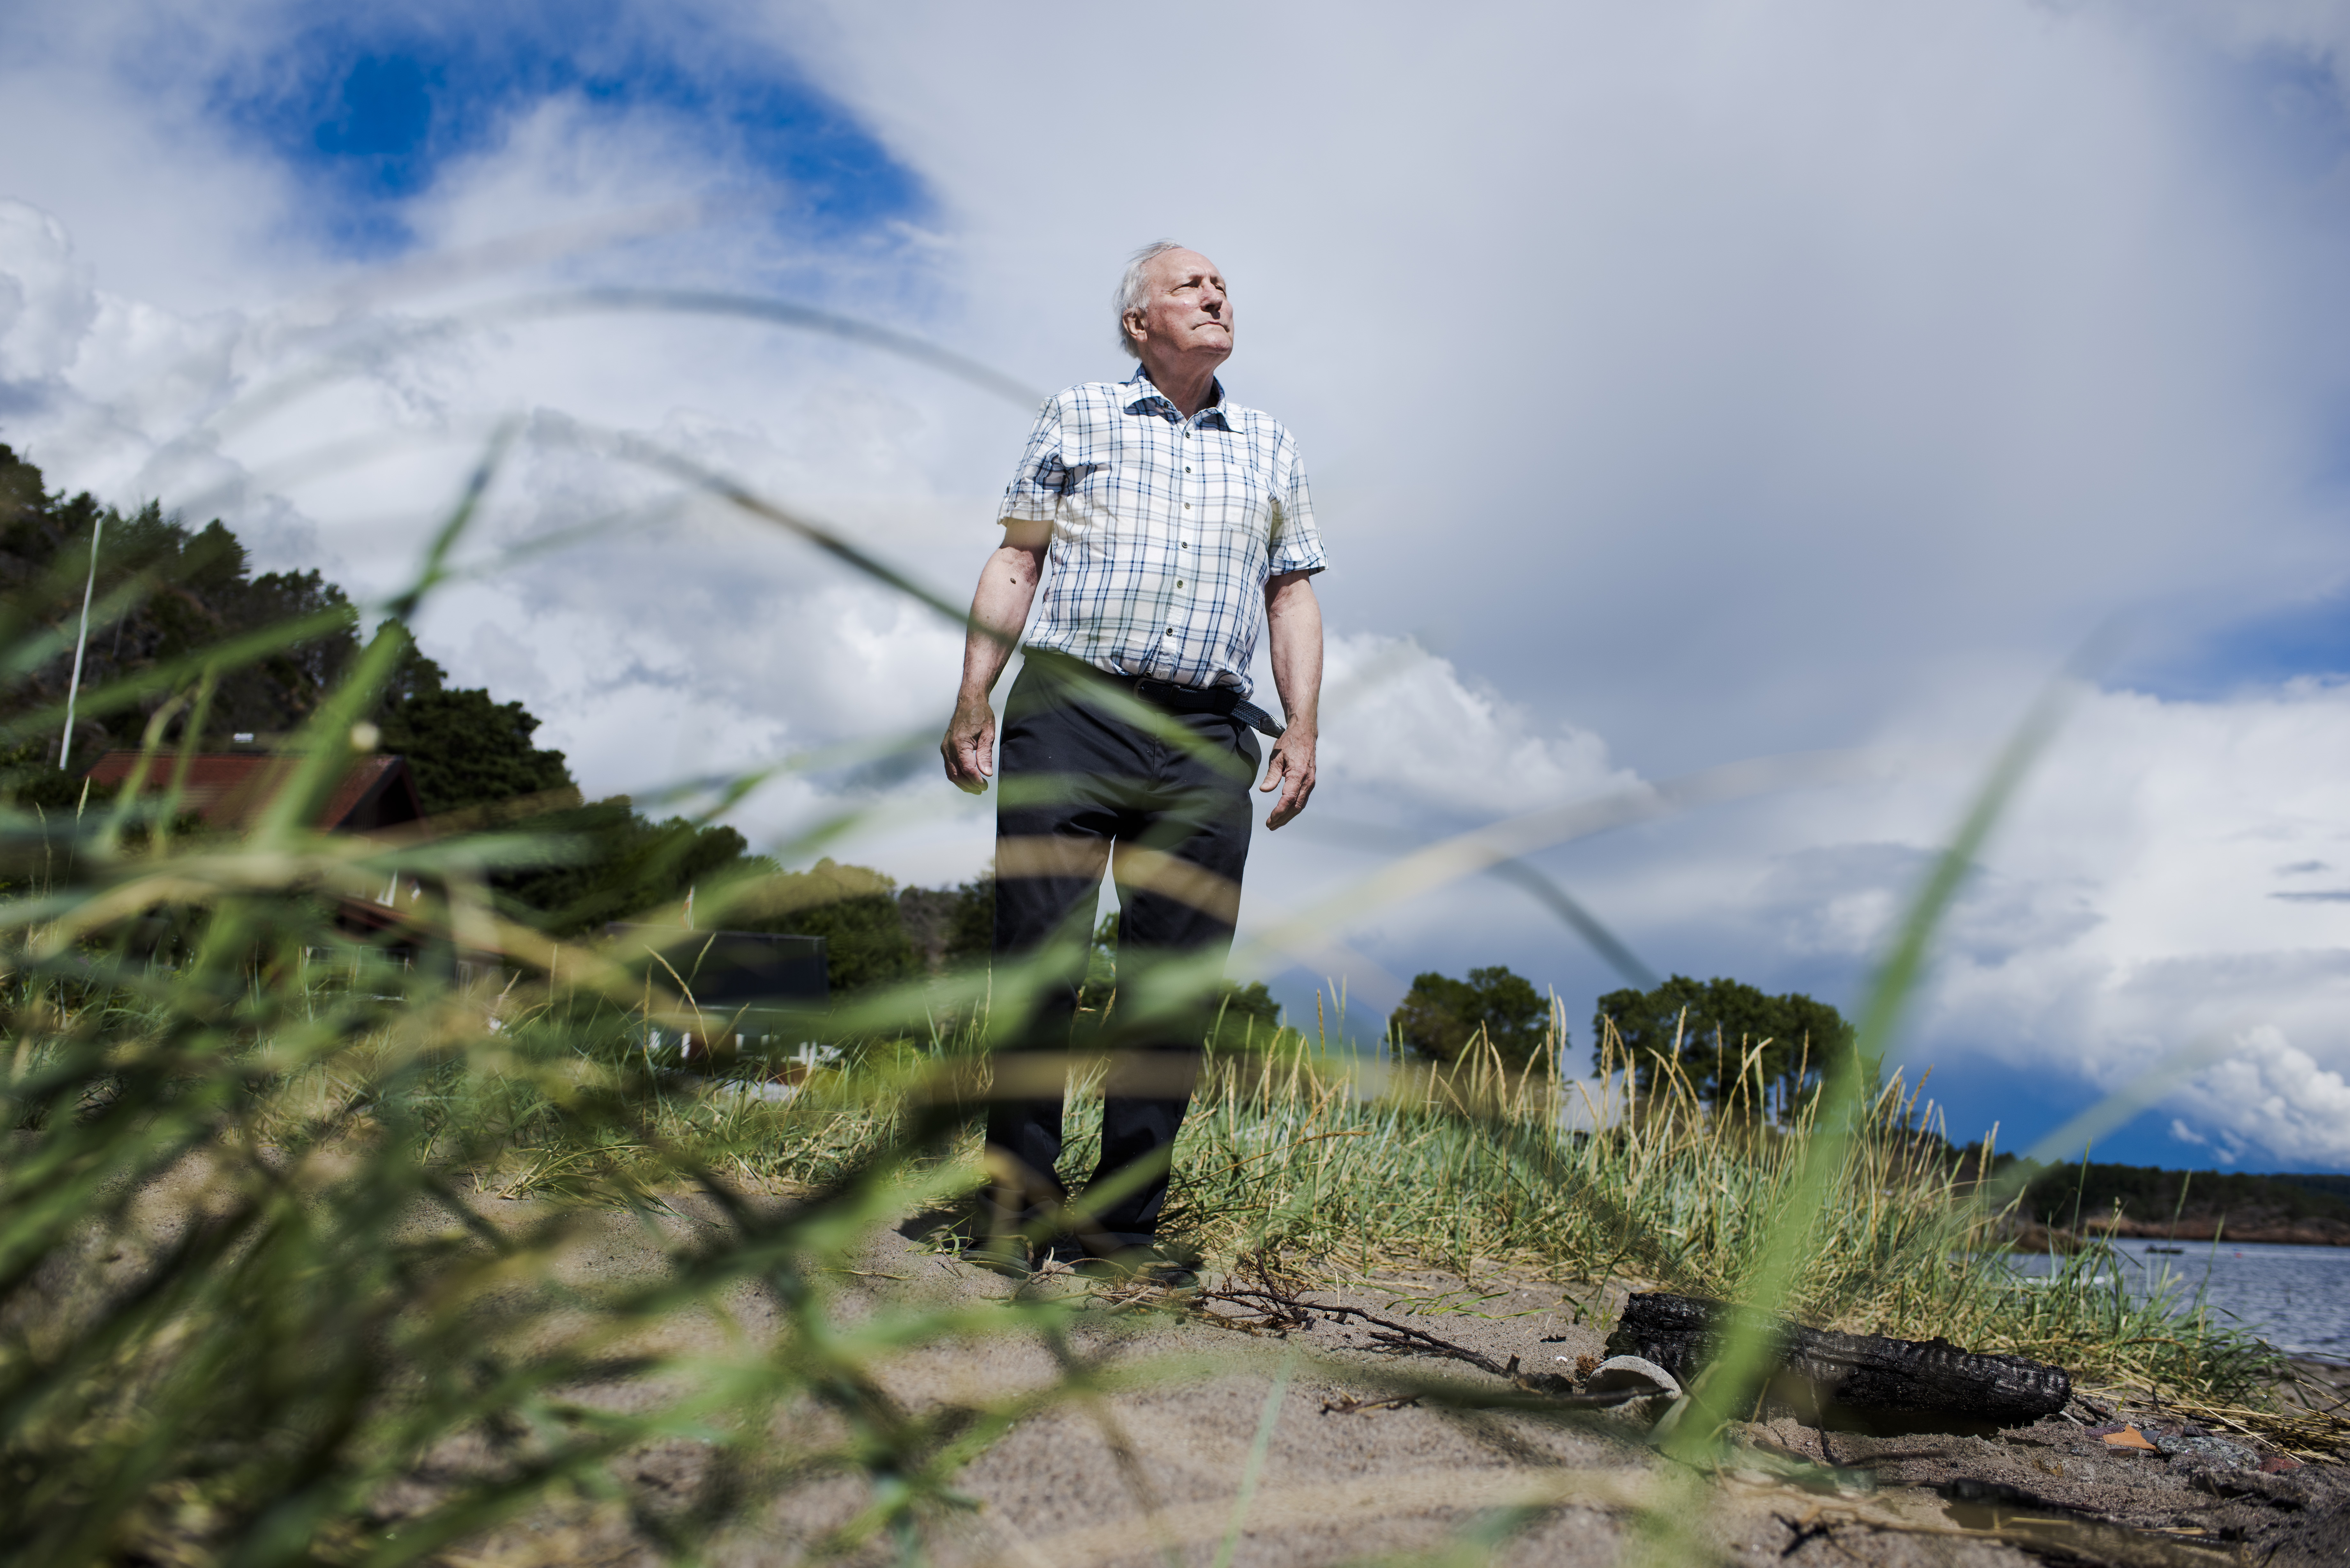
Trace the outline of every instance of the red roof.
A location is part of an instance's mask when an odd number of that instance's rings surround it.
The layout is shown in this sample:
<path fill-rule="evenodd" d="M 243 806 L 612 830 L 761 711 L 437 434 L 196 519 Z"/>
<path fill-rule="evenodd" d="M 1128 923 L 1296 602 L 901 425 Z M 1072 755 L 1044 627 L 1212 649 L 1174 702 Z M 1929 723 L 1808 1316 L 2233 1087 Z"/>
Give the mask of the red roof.
<path fill-rule="evenodd" d="M 190 758 L 182 797 L 183 808 L 198 815 L 211 827 L 244 828 L 257 819 L 299 759 L 268 753 L 199 753 Z M 316 821 L 322 828 L 366 831 L 419 819 L 423 815 L 406 759 L 391 755 L 358 756 Z M 87 775 L 93 784 L 110 784 L 126 781 L 142 753 L 131 750 L 105 753 Z M 168 785 L 180 759 L 171 753 L 157 753 L 151 763 L 142 793 L 156 794 Z"/>

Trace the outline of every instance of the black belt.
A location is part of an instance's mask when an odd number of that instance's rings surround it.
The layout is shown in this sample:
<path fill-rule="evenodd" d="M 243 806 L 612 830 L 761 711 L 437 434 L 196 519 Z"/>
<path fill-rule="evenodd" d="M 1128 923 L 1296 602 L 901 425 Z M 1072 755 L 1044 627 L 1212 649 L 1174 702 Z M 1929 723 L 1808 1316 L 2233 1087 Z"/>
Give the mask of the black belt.
<path fill-rule="evenodd" d="M 1025 655 L 1030 663 L 1052 668 L 1062 681 L 1099 681 L 1126 691 L 1138 700 L 1171 712 L 1208 712 L 1236 718 L 1264 735 L 1277 739 L 1284 732 L 1285 725 L 1257 706 L 1243 699 L 1236 689 L 1223 686 L 1189 687 L 1148 677 L 1129 677 L 1103 670 L 1099 667 L 1065 654 L 1029 649 Z"/>
<path fill-rule="evenodd" d="M 1286 727 L 1261 708 L 1243 699 L 1236 689 L 1220 686 L 1201 688 L 1187 687 L 1150 678 L 1111 677 L 1119 684 L 1129 686 L 1137 699 L 1176 712 L 1210 712 L 1236 718 L 1270 738 L 1280 738 Z"/>

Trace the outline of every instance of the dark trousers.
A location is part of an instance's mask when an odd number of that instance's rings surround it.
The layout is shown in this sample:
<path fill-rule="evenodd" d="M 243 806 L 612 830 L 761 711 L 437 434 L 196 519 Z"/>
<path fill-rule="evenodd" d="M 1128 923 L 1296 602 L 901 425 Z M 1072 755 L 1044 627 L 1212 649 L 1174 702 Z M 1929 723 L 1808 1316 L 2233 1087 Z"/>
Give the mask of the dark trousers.
<path fill-rule="evenodd" d="M 1043 981 L 1004 1039 L 1007 1052 L 1112 1049 L 1097 1183 L 1118 1186 L 1073 1229 L 1095 1251 L 1151 1244 L 1166 1201 L 1170 1160 L 1213 1013 L 1211 976 L 1202 977 L 1180 1007 L 1148 1008 L 1153 963 L 1179 958 L 1221 964 L 1231 944 L 1251 830 L 1250 786 L 1261 758 L 1255 732 L 1236 718 L 1203 712 L 1159 712 L 1193 742 L 1189 748 L 1087 702 L 1104 678 L 1078 661 L 1032 652 L 1006 701 L 1001 740 L 994 950 L 999 960 L 1042 960 Z M 1031 1226 L 1066 1198 L 1055 1168 L 1062 1151 L 1064 1095 L 993 1101 L 985 1136 L 998 1177 L 991 1216 L 999 1231 Z M 1098 1033 L 1071 1035 L 1104 866 L 1116 877 L 1121 909 L 1118 934 L 1118 1005 Z"/>

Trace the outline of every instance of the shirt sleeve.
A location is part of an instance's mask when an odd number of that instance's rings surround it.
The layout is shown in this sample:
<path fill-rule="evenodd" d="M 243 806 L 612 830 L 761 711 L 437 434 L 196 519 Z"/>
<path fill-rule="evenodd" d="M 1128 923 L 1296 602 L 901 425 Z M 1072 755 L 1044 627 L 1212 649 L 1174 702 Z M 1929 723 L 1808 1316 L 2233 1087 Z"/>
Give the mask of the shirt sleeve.
<path fill-rule="evenodd" d="M 1326 568 L 1326 560 L 1314 515 L 1305 472 L 1293 439 L 1284 429 L 1281 436 L 1279 466 L 1284 481 L 1278 487 L 1267 567 L 1268 576 L 1297 573 L 1317 573 Z"/>
<path fill-rule="evenodd" d="M 1056 397 L 1042 406 L 1015 473 L 1007 487 L 998 516 L 1006 521 L 1055 522 L 1060 501 L 1068 493 L 1071 475 L 1063 457 L 1061 400 Z"/>

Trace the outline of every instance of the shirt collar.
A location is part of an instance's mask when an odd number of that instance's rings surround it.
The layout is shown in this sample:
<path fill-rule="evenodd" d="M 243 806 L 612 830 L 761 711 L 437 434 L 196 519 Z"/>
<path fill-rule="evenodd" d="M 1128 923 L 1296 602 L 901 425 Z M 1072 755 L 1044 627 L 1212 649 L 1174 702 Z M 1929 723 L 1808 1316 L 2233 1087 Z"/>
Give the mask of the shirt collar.
<path fill-rule="evenodd" d="M 1155 386 L 1146 367 L 1138 364 L 1137 369 L 1125 384 L 1134 389 L 1126 405 L 1126 412 L 1138 413 L 1157 408 L 1180 418 L 1180 411 L 1170 399 Z M 1228 431 L 1231 427 L 1225 412 L 1225 395 L 1219 377 L 1211 380 L 1210 401 L 1200 411 L 1198 417 L 1203 423 L 1211 421 Z"/>

